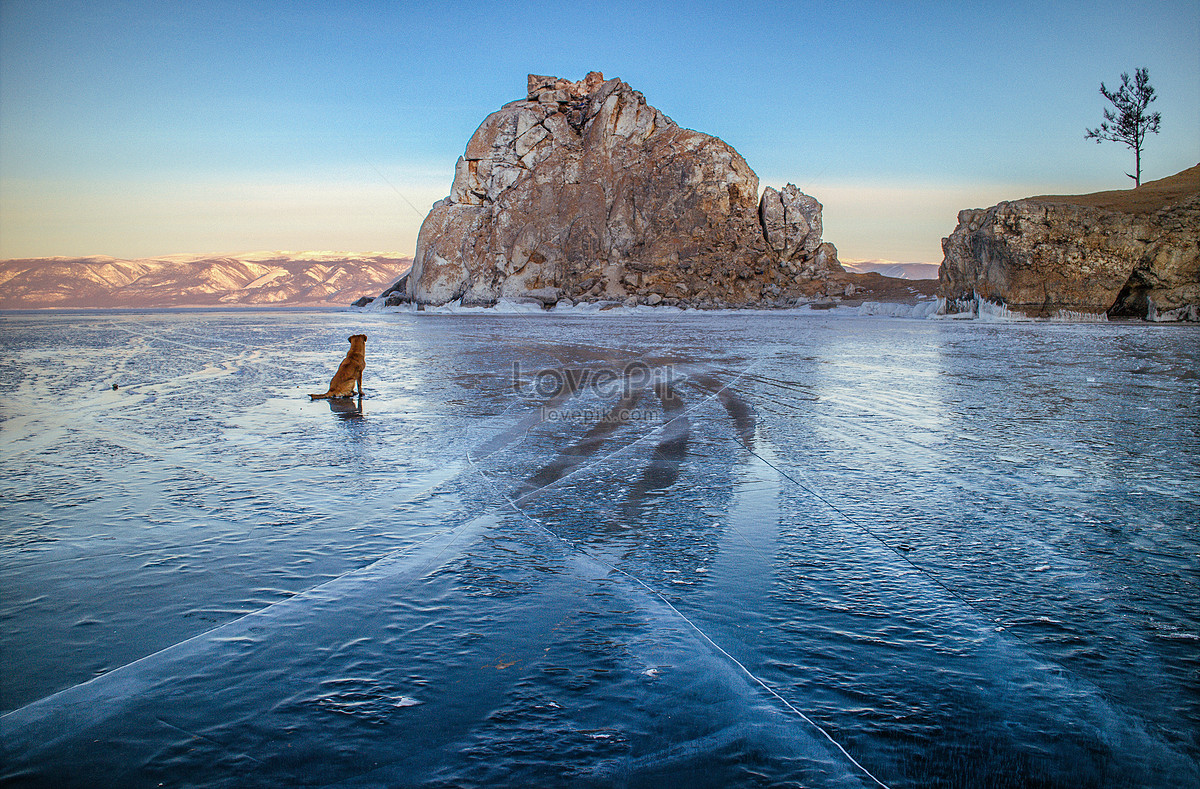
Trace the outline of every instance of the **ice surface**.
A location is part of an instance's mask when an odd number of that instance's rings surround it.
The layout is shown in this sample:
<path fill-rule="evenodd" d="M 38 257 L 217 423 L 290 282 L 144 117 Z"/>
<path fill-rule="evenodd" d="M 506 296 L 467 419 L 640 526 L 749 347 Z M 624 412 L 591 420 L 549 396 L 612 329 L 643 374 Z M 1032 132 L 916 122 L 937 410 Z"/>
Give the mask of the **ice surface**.
<path fill-rule="evenodd" d="M 0 538 L 0 658 L 4 780 L 17 785 L 473 785 L 718 786 L 1195 785 L 1200 705 L 1194 693 L 1200 452 L 1196 327 L 892 320 L 878 315 L 645 311 L 623 315 L 422 313 L 135 313 L 1 316 L 4 371 L 12 387 L 2 409 L 4 523 Z M 351 333 L 369 334 L 363 401 L 310 403 L 304 393 L 329 378 Z"/>

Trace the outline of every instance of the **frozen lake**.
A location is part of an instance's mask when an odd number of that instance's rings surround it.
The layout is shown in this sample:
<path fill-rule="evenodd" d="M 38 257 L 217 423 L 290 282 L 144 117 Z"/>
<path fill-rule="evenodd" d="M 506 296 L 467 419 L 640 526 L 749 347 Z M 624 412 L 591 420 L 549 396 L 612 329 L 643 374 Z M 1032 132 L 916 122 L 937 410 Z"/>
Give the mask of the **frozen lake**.
<path fill-rule="evenodd" d="M 841 317 L 833 314 L 443 315 L 331 312 L 0 314 L 3 378 L 0 559 L 0 780 L 19 786 L 720 786 L 1200 786 L 1200 327 L 1135 324 L 1053 325 Z M 313 402 L 358 332 L 369 335 L 363 401 Z"/>

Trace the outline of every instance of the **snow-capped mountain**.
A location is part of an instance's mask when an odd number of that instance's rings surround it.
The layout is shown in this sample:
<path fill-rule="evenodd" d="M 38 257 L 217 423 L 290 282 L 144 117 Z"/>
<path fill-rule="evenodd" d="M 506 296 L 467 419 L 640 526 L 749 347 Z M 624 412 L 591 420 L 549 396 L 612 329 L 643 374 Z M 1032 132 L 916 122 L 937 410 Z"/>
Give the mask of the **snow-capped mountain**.
<path fill-rule="evenodd" d="M 855 273 L 862 273 L 875 272 L 889 277 L 914 280 L 919 279 L 938 279 L 939 264 L 914 262 L 906 263 L 882 259 L 840 259 L 839 261 L 846 270 Z"/>
<path fill-rule="evenodd" d="M 0 308 L 117 308 L 223 306 L 346 306 L 362 295 L 376 295 L 409 269 L 413 259 L 393 253 L 293 252 L 274 251 L 215 255 L 176 255 L 128 260 L 102 256 L 0 260 Z"/>

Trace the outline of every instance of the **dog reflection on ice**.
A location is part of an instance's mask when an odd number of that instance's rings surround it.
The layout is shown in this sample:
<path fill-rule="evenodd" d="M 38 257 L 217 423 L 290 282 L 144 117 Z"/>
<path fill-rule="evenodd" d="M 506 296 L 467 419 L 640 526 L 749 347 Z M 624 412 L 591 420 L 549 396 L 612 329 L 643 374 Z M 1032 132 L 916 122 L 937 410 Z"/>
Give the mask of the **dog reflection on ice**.
<path fill-rule="evenodd" d="M 361 393 L 358 397 L 328 398 L 327 400 L 331 412 L 335 414 L 339 419 L 348 420 L 359 420 L 363 418 L 362 401 Z"/>

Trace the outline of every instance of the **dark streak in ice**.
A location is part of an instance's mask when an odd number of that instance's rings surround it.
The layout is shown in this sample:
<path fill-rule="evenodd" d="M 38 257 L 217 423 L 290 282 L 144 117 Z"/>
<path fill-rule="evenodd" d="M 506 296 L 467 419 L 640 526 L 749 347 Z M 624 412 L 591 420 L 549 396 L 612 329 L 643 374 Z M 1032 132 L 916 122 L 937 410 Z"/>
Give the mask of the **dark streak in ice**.
<path fill-rule="evenodd" d="M 631 507 L 636 507 L 650 492 L 669 488 L 678 478 L 682 462 L 686 458 L 691 431 L 690 421 L 686 415 L 684 402 L 675 389 L 665 382 L 658 382 L 654 388 L 663 406 L 663 417 L 662 438 L 655 448 L 654 456 L 638 481 L 631 489 L 628 498 Z"/>
<path fill-rule="evenodd" d="M 595 424 L 588 431 L 582 440 L 561 451 L 556 459 L 542 468 L 523 483 L 516 491 L 516 499 L 524 498 L 553 483 L 568 473 L 575 467 L 594 455 L 607 437 L 619 427 L 629 421 L 631 412 L 642 396 L 641 389 L 633 391 L 624 397 Z"/>
<path fill-rule="evenodd" d="M 697 383 L 710 391 L 714 391 L 734 423 L 740 439 L 745 446 L 752 450 L 754 445 L 754 437 L 756 429 L 756 419 L 752 409 L 746 401 L 742 399 L 727 385 L 722 384 L 712 376 L 705 375 L 697 377 Z"/>

